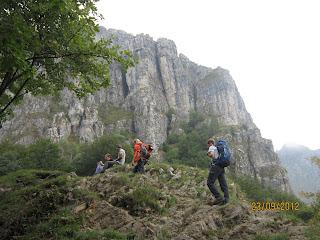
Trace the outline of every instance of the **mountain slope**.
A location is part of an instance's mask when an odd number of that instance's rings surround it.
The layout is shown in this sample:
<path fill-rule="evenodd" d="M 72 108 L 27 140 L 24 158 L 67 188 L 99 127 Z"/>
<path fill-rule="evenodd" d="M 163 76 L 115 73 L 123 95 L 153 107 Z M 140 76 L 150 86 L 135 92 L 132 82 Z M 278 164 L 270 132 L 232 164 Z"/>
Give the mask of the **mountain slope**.
<path fill-rule="evenodd" d="M 152 163 L 148 168 L 147 173 L 143 175 L 131 173 L 130 167 L 115 167 L 102 174 L 91 177 L 81 178 L 74 175 L 59 172 L 35 171 L 24 170 L 7 175 L 0 178 L 0 231 L 0 239 L 125 239 L 129 237 L 137 239 L 263 239 L 259 236 L 268 237 L 277 236 L 283 239 L 305 239 L 304 234 L 306 226 L 299 222 L 292 222 L 282 215 L 272 211 L 254 212 L 250 209 L 250 205 L 236 183 L 229 179 L 231 202 L 225 206 L 212 206 L 212 198 L 206 187 L 206 171 L 183 166 L 175 166 L 173 174 L 169 173 L 169 165 Z"/>

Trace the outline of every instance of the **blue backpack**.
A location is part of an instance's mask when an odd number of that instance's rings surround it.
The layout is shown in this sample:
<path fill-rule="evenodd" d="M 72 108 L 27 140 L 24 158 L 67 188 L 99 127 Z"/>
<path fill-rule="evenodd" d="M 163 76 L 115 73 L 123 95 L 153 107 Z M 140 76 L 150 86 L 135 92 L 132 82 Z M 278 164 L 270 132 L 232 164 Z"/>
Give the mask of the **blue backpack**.
<path fill-rule="evenodd" d="M 221 167 L 226 167 L 230 165 L 231 153 L 228 146 L 227 142 L 224 140 L 219 140 L 216 145 L 219 155 L 218 160 L 217 158 L 216 164 Z"/>

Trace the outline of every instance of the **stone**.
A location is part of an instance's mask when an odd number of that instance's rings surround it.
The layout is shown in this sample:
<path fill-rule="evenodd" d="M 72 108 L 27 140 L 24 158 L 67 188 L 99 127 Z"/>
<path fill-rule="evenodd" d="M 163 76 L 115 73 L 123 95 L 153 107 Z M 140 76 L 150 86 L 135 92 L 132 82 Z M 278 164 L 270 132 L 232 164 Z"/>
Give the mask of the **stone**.
<path fill-rule="evenodd" d="M 74 213 L 76 213 L 76 214 L 88 208 L 88 204 L 87 203 L 83 203 L 79 205 L 74 208 Z"/>

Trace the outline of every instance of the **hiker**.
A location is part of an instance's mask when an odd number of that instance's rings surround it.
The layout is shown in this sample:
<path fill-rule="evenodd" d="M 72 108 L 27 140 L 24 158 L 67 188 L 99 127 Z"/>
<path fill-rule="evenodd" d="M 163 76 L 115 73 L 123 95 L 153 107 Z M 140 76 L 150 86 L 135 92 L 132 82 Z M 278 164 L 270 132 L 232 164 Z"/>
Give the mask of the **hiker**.
<path fill-rule="evenodd" d="M 225 172 L 224 167 L 220 166 L 217 162 L 219 158 L 218 150 L 213 139 L 209 139 L 207 142 L 209 149 L 208 148 L 207 156 L 211 158 L 212 159 L 211 161 L 209 173 L 207 181 L 207 185 L 211 192 L 215 198 L 213 205 L 222 205 L 226 204 L 229 200 L 229 197 L 228 188 L 225 176 Z M 221 189 L 224 194 L 224 199 L 214 185 L 214 184 L 217 178 L 218 179 L 220 186 Z"/>
<path fill-rule="evenodd" d="M 133 172 L 136 173 L 144 173 L 144 166 L 147 162 L 152 153 L 153 149 L 152 145 L 148 144 L 144 144 L 143 142 L 138 139 L 135 139 L 134 142 L 134 152 L 132 164 L 134 167 Z"/>
<path fill-rule="evenodd" d="M 100 160 L 97 161 L 97 166 L 94 174 L 98 174 L 102 172 L 104 168 L 104 163 Z"/>
<path fill-rule="evenodd" d="M 118 150 L 118 154 L 117 159 L 113 159 L 111 154 L 106 154 L 105 156 L 106 161 L 104 170 L 113 167 L 115 165 L 124 165 L 125 161 L 125 156 L 126 154 L 124 148 L 123 150 L 121 145 L 117 145 Z"/>
<path fill-rule="evenodd" d="M 134 167 L 133 171 L 134 173 L 143 171 L 141 170 L 143 169 L 144 171 L 144 166 L 143 162 L 139 161 L 141 160 L 140 156 L 140 152 L 142 143 L 139 139 L 135 139 L 133 143 L 134 143 L 134 150 L 132 164 Z"/>
<path fill-rule="evenodd" d="M 103 167 L 103 172 L 107 169 L 113 166 L 114 165 L 114 161 L 112 155 L 110 153 L 106 153 L 108 154 L 105 154 L 104 158 L 105 160 L 104 169 Z"/>
<path fill-rule="evenodd" d="M 126 153 L 124 149 L 123 149 L 121 145 L 117 145 L 118 151 L 118 155 L 116 161 L 118 164 L 123 165 L 124 165 L 125 161 Z"/>

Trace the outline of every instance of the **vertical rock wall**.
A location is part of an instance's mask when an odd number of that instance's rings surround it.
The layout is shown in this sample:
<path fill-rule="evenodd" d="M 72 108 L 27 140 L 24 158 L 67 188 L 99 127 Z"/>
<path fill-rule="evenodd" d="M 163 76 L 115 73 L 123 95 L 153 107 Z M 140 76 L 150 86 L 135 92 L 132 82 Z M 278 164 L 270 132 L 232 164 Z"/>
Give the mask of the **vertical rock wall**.
<path fill-rule="evenodd" d="M 134 132 L 139 138 L 158 146 L 166 140 L 169 130 L 177 128 L 180 122 L 187 120 L 190 111 L 196 111 L 206 114 L 214 114 L 222 124 L 233 126 L 241 126 L 240 130 L 235 131 L 231 140 L 235 145 L 234 154 L 237 158 L 236 171 L 259 178 L 262 182 L 289 191 L 289 187 L 284 170 L 280 167 L 278 158 L 274 152 L 271 141 L 262 138 L 250 115 L 247 111 L 234 81 L 228 71 L 221 68 L 212 69 L 195 64 L 182 54 L 178 55 L 175 43 L 167 39 L 159 39 L 155 42 L 150 36 L 142 34 L 135 36 L 116 30 L 107 30 L 102 27 L 96 38 L 104 38 L 115 37 L 114 42 L 126 49 L 130 49 L 139 60 L 138 64 L 124 73 L 116 63 L 110 67 L 111 85 L 108 89 L 103 89 L 81 101 L 66 90 L 56 97 L 36 98 L 28 95 L 23 104 L 15 109 L 15 118 L 5 123 L 0 131 L 0 139 L 10 138 L 17 142 L 28 144 L 41 137 L 48 137 L 56 141 L 75 137 L 86 142 L 108 133 L 123 130 Z"/>

